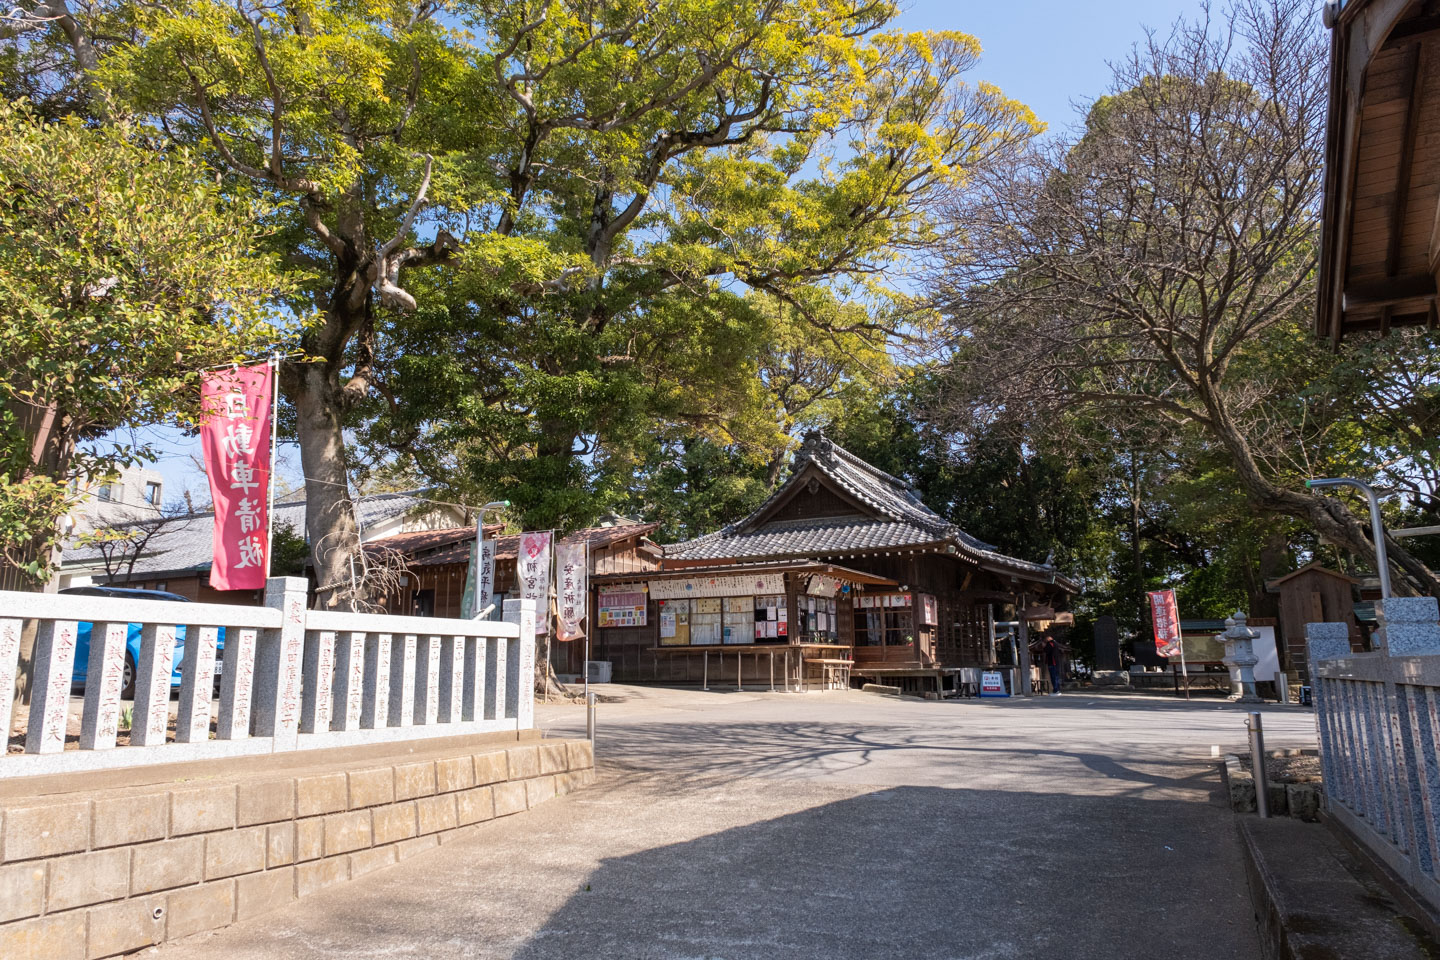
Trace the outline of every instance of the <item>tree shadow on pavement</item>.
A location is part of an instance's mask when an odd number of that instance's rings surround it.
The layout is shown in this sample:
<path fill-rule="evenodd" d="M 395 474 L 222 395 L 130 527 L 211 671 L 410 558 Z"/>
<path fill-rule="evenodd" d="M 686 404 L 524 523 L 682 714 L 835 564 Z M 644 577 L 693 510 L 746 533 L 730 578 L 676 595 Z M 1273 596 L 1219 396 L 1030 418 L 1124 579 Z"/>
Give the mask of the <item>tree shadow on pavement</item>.
<path fill-rule="evenodd" d="M 726 960 L 926 958 L 1035 958 L 1129 960 L 1255 957 L 1258 947 L 1229 814 L 1204 803 L 897 786 L 605 860 L 514 956 L 523 960 L 722 958 Z"/>

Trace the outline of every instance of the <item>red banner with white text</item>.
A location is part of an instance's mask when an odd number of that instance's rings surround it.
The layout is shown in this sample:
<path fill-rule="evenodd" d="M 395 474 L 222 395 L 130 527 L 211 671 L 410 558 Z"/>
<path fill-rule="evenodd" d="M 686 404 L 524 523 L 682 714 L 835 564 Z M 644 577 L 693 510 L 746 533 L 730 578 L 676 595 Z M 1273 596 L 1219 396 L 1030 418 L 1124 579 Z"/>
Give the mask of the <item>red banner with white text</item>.
<path fill-rule="evenodd" d="M 214 506 L 213 559 L 209 582 L 217 590 L 263 589 L 269 571 L 268 500 L 270 469 L 271 410 L 274 385 L 272 366 L 267 363 L 206 373 L 202 385 L 202 448 Z"/>
<path fill-rule="evenodd" d="M 1169 657 L 1178 656 L 1180 652 L 1181 634 L 1177 605 L 1174 590 L 1168 590 L 1149 592 L 1156 648 L 1160 656 Z"/>

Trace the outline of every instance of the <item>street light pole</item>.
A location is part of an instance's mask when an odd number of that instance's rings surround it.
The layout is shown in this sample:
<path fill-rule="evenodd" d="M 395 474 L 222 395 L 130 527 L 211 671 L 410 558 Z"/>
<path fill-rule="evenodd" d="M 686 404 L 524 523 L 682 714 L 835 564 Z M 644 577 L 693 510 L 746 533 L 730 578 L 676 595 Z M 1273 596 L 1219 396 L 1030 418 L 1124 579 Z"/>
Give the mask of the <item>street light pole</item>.
<path fill-rule="evenodd" d="M 1354 478 L 1307 479 L 1306 487 L 1310 489 L 1326 489 L 1345 486 L 1360 490 L 1366 497 L 1369 505 L 1373 539 L 1375 544 L 1377 570 L 1379 578 L 1382 598 L 1390 598 L 1392 594 L 1384 527 L 1380 512 L 1379 496 L 1369 484 Z"/>

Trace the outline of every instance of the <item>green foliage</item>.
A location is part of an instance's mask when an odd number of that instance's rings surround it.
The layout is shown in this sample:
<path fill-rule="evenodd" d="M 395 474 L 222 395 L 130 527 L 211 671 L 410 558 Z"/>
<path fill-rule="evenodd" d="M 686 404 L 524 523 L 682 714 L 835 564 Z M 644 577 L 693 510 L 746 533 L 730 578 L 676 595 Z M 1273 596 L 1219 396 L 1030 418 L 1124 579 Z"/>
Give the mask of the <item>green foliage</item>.
<path fill-rule="evenodd" d="M 7 556 L 43 582 L 58 519 L 66 507 L 63 486 L 76 466 L 97 474 L 134 460 L 140 452 L 125 447 L 77 453 L 78 445 L 114 429 L 163 422 L 193 423 L 198 412 L 200 367 L 249 356 L 276 338 L 267 302 L 285 290 L 285 281 L 266 260 L 255 258 L 255 210 L 226 198 L 199 162 L 185 151 L 161 152 L 135 129 L 121 126 L 94 130 L 74 119 L 46 123 L 18 105 L 0 108 L 0 337 L 4 348 L 0 366 L 0 453 L 6 476 L 0 498 L 7 521 L 0 543 Z"/>
<path fill-rule="evenodd" d="M 18 570 L 34 586 L 38 587 L 48 581 L 52 569 L 50 559 L 57 540 L 57 521 L 65 512 L 70 502 L 66 486 L 50 477 L 36 474 L 16 481 L 9 474 L 0 474 L 0 555 L 10 568 Z"/>
<path fill-rule="evenodd" d="M 308 546 L 303 536 L 297 533 L 293 525 L 287 522 L 276 522 L 272 530 L 271 565 L 271 576 L 304 576 L 308 552 Z"/>

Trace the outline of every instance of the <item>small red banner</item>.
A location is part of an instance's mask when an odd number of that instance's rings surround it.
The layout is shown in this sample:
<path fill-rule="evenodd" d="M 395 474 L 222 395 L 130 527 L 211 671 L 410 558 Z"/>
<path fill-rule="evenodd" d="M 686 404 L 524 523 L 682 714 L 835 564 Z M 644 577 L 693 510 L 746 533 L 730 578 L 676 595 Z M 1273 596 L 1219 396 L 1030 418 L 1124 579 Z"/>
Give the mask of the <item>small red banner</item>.
<path fill-rule="evenodd" d="M 1161 656 L 1170 657 L 1179 655 L 1180 651 L 1181 636 L 1177 605 L 1174 590 L 1148 592 L 1151 608 L 1152 620 L 1157 651 Z"/>
<path fill-rule="evenodd" d="M 272 367 L 269 363 L 217 371 L 206 375 L 202 384 L 203 424 L 201 430 L 202 448 L 214 505 L 213 558 L 209 582 L 217 590 L 263 589 L 269 571 L 268 498 L 270 471 L 271 410 L 274 384 Z"/>

